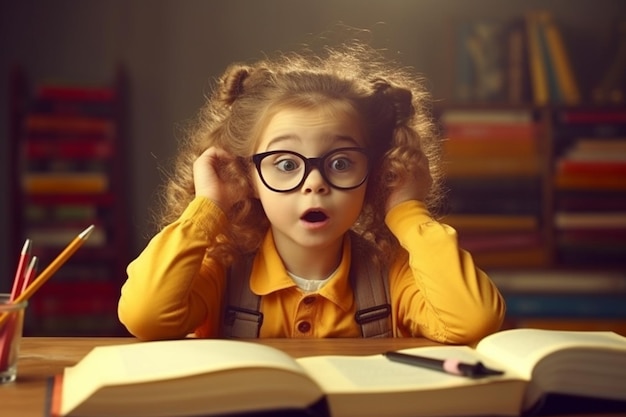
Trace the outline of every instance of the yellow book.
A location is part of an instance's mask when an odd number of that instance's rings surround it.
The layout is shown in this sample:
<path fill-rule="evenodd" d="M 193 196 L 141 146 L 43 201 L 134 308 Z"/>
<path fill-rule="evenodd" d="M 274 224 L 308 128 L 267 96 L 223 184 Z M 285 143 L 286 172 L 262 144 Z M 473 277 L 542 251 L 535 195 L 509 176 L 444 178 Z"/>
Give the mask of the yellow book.
<path fill-rule="evenodd" d="M 549 52 L 550 59 L 555 72 L 557 84 L 563 104 L 570 105 L 576 105 L 581 103 L 581 96 L 574 74 L 573 68 L 561 33 L 550 14 L 548 12 L 539 14 L 540 24 L 544 32 Z"/>
<path fill-rule="evenodd" d="M 106 192 L 109 188 L 109 179 L 105 174 L 96 172 L 88 173 L 54 173 L 46 172 L 44 173 L 28 173 L 22 179 L 22 186 L 24 191 L 29 193 L 36 194 L 73 193 L 80 193 L 89 194 Z"/>
<path fill-rule="evenodd" d="M 467 346 L 439 346 L 404 349 L 402 353 L 433 359 L 445 368 L 430 369 L 390 360 L 386 355 L 351 356 L 327 355 L 295 359 L 278 349 L 250 341 L 197 339 L 148 342 L 96 347 L 76 365 L 68 368 L 54 379 L 50 400 L 52 417 L 102 417 L 119 416 L 152 417 L 213 416 L 252 413 L 269 413 L 290 410 L 292 415 L 347 417 L 369 417 L 498 415 L 517 416 L 539 404 L 551 392 L 626 402 L 626 390 L 622 389 L 626 376 L 626 338 L 610 332 L 571 332 L 528 329 L 514 329 L 487 336 L 474 348 Z M 455 374 L 478 367 L 478 362 L 499 373 L 472 377 Z"/>
<path fill-rule="evenodd" d="M 537 105 L 547 105 L 550 99 L 548 80 L 546 69 L 546 64 L 543 58 L 541 42 L 539 31 L 539 16 L 541 12 L 529 12 L 526 17 L 527 27 L 528 48 L 530 73 L 531 77 L 531 83 L 534 103 Z"/>
<path fill-rule="evenodd" d="M 456 229 L 466 231 L 502 231 L 525 230 L 533 230 L 537 229 L 539 224 L 536 216 L 521 214 L 517 215 L 501 214 L 449 214 L 443 218 L 443 222 L 451 226 Z"/>

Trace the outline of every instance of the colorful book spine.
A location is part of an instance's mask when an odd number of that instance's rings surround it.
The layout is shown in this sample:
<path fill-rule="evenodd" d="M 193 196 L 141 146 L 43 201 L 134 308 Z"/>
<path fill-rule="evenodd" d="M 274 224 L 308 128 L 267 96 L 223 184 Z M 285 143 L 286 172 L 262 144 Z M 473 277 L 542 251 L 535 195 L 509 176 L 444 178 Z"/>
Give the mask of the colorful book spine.
<path fill-rule="evenodd" d="M 535 157 L 538 152 L 538 144 L 536 140 L 525 138 L 513 138 L 504 136 L 498 137 L 482 137 L 474 138 L 454 136 L 451 135 L 443 144 L 444 152 L 447 158 L 490 157 L 512 156 L 519 157 Z"/>
<path fill-rule="evenodd" d="M 520 215 L 476 214 L 450 214 L 443 218 L 443 222 L 457 229 L 467 231 L 479 230 L 480 231 L 513 231 L 511 230 L 522 231 L 537 230 L 539 223 L 537 217 L 532 215 Z"/>
<path fill-rule="evenodd" d="M 602 175 L 617 175 L 626 176 L 626 161 L 588 160 L 582 160 L 568 159 L 566 160 L 562 160 L 557 163 L 557 171 L 563 175 L 578 174 L 582 174 L 593 175 L 597 174 Z"/>
<path fill-rule="evenodd" d="M 540 131 L 539 125 L 535 123 L 513 123 L 507 124 L 501 123 L 479 122 L 452 122 L 444 124 L 445 135 L 449 138 L 459 139 L 468 138 L 480 138 L 493 139 L 498 138 L 504 140 L 527 139 L 534 140 Z"/>
<path fill-rule="evenodd" d="M 441 121 L 443 124 L 464 123 L 478 123 L 501 124 L 526 124 L 534 122 L 535 118 L 532 110 L 522 109 L 450 109 L 441 115 Z"/>
<path fill-rule="evenodd" d="M 468 233 L 464 232 L 459 237 L 459 242 L 460 246 L 474 254 L 481 252 L 490 251 L 498 252 L 498 251 L 514 249 L 518 248 L 535 247 L 541 246 L 544 242 L 543 235 L 538 231 L 513 231 L 511 232 L 504 232 L 490 233 L 486 232 Z"/>
<path fill-rule="evenodd" d="M 503 293 L 519 293 L 526 294 L 530 293 L 547 294 L 601 294 L 620 293 L 626 295 L 626 273 L 618 271 L 609 271 L 593 270 L 587 271 L 576 269 L 548 269 L 544 270 L 529 270 L 525 271 L 515 270 L 508 270 L 490 271 L 489 275 L 492 280 Z"/>
<path fill-rule="evenodd" d="M 561 89 L 560 89 L 557 71 L 554 62 L 552 54 L 545 31 L 545 20 L 548 13 L 542 11 L 536 13 L 535 29 L 537 34 L 542 61 L 544 68 L 544 73 L 546 77 L 546 81 L 548 92 L 548 103 L 561 103 L 563 100 Z"/>
<path fill-rule="evenodd" d="M 527 25 L 528 48 L 529 56 L 529 71 L 531 75 L 531 83 L 533 95 L 533 100 L 536 105 L 545 105 L 549 103 L 549 87 L 545 63 L 543 57 L 540 37 L 539 32 L 538 18 L 536 12 L 529 12 L 526 17 Z"/>
<path fill-rule="evenodd" d="M 517 103 L 519 104 L 527 102 L 529 98 L 527 58 L 526 29 L 523 19 L 514 19 L 509 26 L 507 37 L 507 56 L 508 60 L 507 67 L 507 87 L 508 101 L 511 103 Z"/>
<path fill-rule="evenodd" d="M 72 236 L 76 236 L 76 230 L 85 229 L 81 226 L 77 227 L 66 226 L 48 225 L 41 226 L 36 224 L 31 224 L 26 227 L 29 236 L 42 247 L 64 247 L 72 238 Z M 88 240 L 87 239 L 84 244 L 85 247 L 104 247 L 107 242 L 107 235 L 101 224 L 93 230 Z"/>
<path fill-rule="evenodd" d="M 444 170 L 447 176 L 452 179 L 461 178 L 477 178 L 492 177 L 496 175 L 500 177 L 535 177 L 539 175 L 542 169 L 540 160 L 536 157 L 520 157 L 511 155 L 491 158 L 456 158 L 452 160 L 445 161 L 444 166 Z"/>
<path fill-rule="evenodd" d="M 55 281 L 46 284 L 41 290 L 41 296 L 33 299 L 33 308 L 39 316 L 56 315 L 105 314 L 115 309 L 118 297 L 115 286 L 109 282 Z"/>
<path fill-rule="evenodd" d="M 25 129 L 31 134 L 35 135 L 41 133 L 48 135 L 52 134 L 63 135 L 96 135 L 106 137 L 110 137 L 116 134 L 116 126 L 113 120 L 98 117 L 82 116 L 64 116 L 41 114 L 34 114 L 27 117 L 25 121 Z"/>
<path fill-rule="evenodd" d="M 36 97 L 41 100 L 71 101 L 78 102 L 111 102 L 117 99 L 117 93 L 115 89 L 107 87 L 91 86 L 69 86 L 63 85 L 45 84 L 37 87 L 36 92 Z"/>
<path fill-rule="evenodd" d="M 504 297 L 507 305 L 507 316 L 512 317 L 531 317 L 590 318 L 626 318 L 626 294 L 622 293 L 604 294 L 600 295 L 592 294 L 571 294 L 505 293 Z"/>
<path fill-rule="evenodd" d="M 31 172 L 24 175 L 22 179 L 22 187 L 25 192 L 35 194 L 75 193 L 103 193 L 109 190 L 109 177 L 102 173 L 35 173 Z"/>
<path fill-rule="evenodd" d="M 591 174 L 581 173 L 572 174 L 568 173 L 567 174 L 556 172 L 554 180 L 554 185 L 557 189 L 566 190 L 603 190 L 626 191 L 626 177 L 619 175 L 617 176 L 612 174 L 600 175 L 596 173 Z"/>
<path fill-rule="evenodd" d="M 578 105 L 581 101 L 581 95 L 576 81 L 572 63 L 567 52 L 566 46 L 561 32 L 554 21 L 553 17 L 548 13 L 543 13 L 540 17 L 540 21 L 545 39 L 548 52 L 550 66 L 555 76 L 556 88 L 559 94 L 560 102 L 567 105 Z"/>
<path fill-rule="evenodd" d="M 109 141 L 98 138 L 77 138 L 59 139 L 54 141 L 44 138 L 34 138 L 25 140 L 26 156 L 33 159 L 52 158 L 66 159 L 87 158 L 107 158 L 113 156 L 113 144 Z"/>
<path fill-rule="evenodd" d="M 558 118 L 561 123 L 578 124 L 603 124 L 612 123 L 619 126 L 617 127 L 626 125 L 626 109 L 622 108 L 616 109 L 605 108 L 607 109 L 567 109 L 560 112 Z M 620 130 L 620 132 L 624 132 L 624 130 Z"/>
<path fill-rule="evenodd" d="M 626 229 L 626 211 L 621 212 L 559 212 L 555 213 L 554 222 L 557 229 L 605 229 L 609 230 L 622 229 Z"/>

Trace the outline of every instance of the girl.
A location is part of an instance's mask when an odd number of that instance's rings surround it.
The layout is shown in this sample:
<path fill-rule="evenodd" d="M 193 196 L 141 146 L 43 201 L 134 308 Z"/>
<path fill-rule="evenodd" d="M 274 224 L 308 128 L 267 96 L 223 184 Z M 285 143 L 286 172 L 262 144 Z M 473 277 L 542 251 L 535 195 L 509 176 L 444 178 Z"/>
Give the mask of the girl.
<path fill-rule="evenodd" d="M 226 70 L 186 140 L 167 185 L 161 231 L 154 236 L 140 256 L 129 265 L 118 308 L 119 318 L 131 333 L 142 340 L 181 338 L 192 332 L 198 337 L 251 336 L 240 328 L 252 325 L 254 337 L 358 337 L 366 335 L 365 324 L 388 320 L 374 336 L 423 336 L 442 343 L 471 343 L 500 328 L 505 307 L 501 296 L 486 274 L 475 266 L 470 254 L 458 247 L 455 230 L 434 220 L 432 214 L 440 193 L 439 142 L 427 109 L 429 97 L 415 77 L 362 44 L 356 43 L 326 50 L 325 55 L 287 54 L 250 65 L 234 65 Z M 356 293 L 365 287 L 375 288 L 366 297 L 384 300 L 364 309 Z M 231 300 L 253 296 L 252 308 Z"/>

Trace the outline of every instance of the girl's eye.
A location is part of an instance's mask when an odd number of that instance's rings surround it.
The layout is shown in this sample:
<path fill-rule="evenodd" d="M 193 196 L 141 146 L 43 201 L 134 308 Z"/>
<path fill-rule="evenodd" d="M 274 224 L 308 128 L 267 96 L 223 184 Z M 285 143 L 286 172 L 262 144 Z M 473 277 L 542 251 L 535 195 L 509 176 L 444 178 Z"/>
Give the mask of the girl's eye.
<path fill-rule="evenodd" d="M 331 160 L 330 164 L 330 168 L 335 171 L 345 171 L 350 169 L 352 165 L 351 161 L 347 158 L 343 157 L 339 158 L 338 158 Z"/>
<path fill-rule="evenodd" d="M 292 159 L 284 159 L 276 160 L 275 165 L 280 171 L 289 172 L 293 171 L 298 169 L 299 165 L 297 161 Z"/>

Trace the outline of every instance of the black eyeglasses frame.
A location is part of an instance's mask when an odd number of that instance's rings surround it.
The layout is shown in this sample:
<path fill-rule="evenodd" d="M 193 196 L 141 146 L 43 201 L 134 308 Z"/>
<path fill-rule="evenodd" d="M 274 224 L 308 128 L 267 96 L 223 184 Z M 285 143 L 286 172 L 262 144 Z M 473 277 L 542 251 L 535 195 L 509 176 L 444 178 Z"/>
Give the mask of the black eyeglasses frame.
<path fill-rule="evenodd" d="M 252 161 L 263 184 L 269 189 L 275 192 L 284 193 L 291 192 L 301 187 L 304 183 L 314 168 L 317 168 L 325 182 L 333 188 L 346 191 L 358 188 L 367 180 L 370 172 L 370 158 L 365 149 L 358 147 L 344 147 L 331 150 L 319 157 L 308 158 L 294 151 L 284 150 L 276 150 L 259 153 L 251 156 Z M 368 166 L 364 178 L 356 185 L 348 187 L 343 187 L 333 184 L 327 177 L 323 168 L 323 164 L 328 157 L 340 151 L 357 151 L 363 154 L 366 158 Z M 303 160 L 305 164 L 305 168 L 303 176 L 300 182 L 295 186 L 289 189 L 283 190 L 272 187 L 267 183 L 261 171 L 261 161 L 268 156 L 282 153 L 293 155 Z"/>

